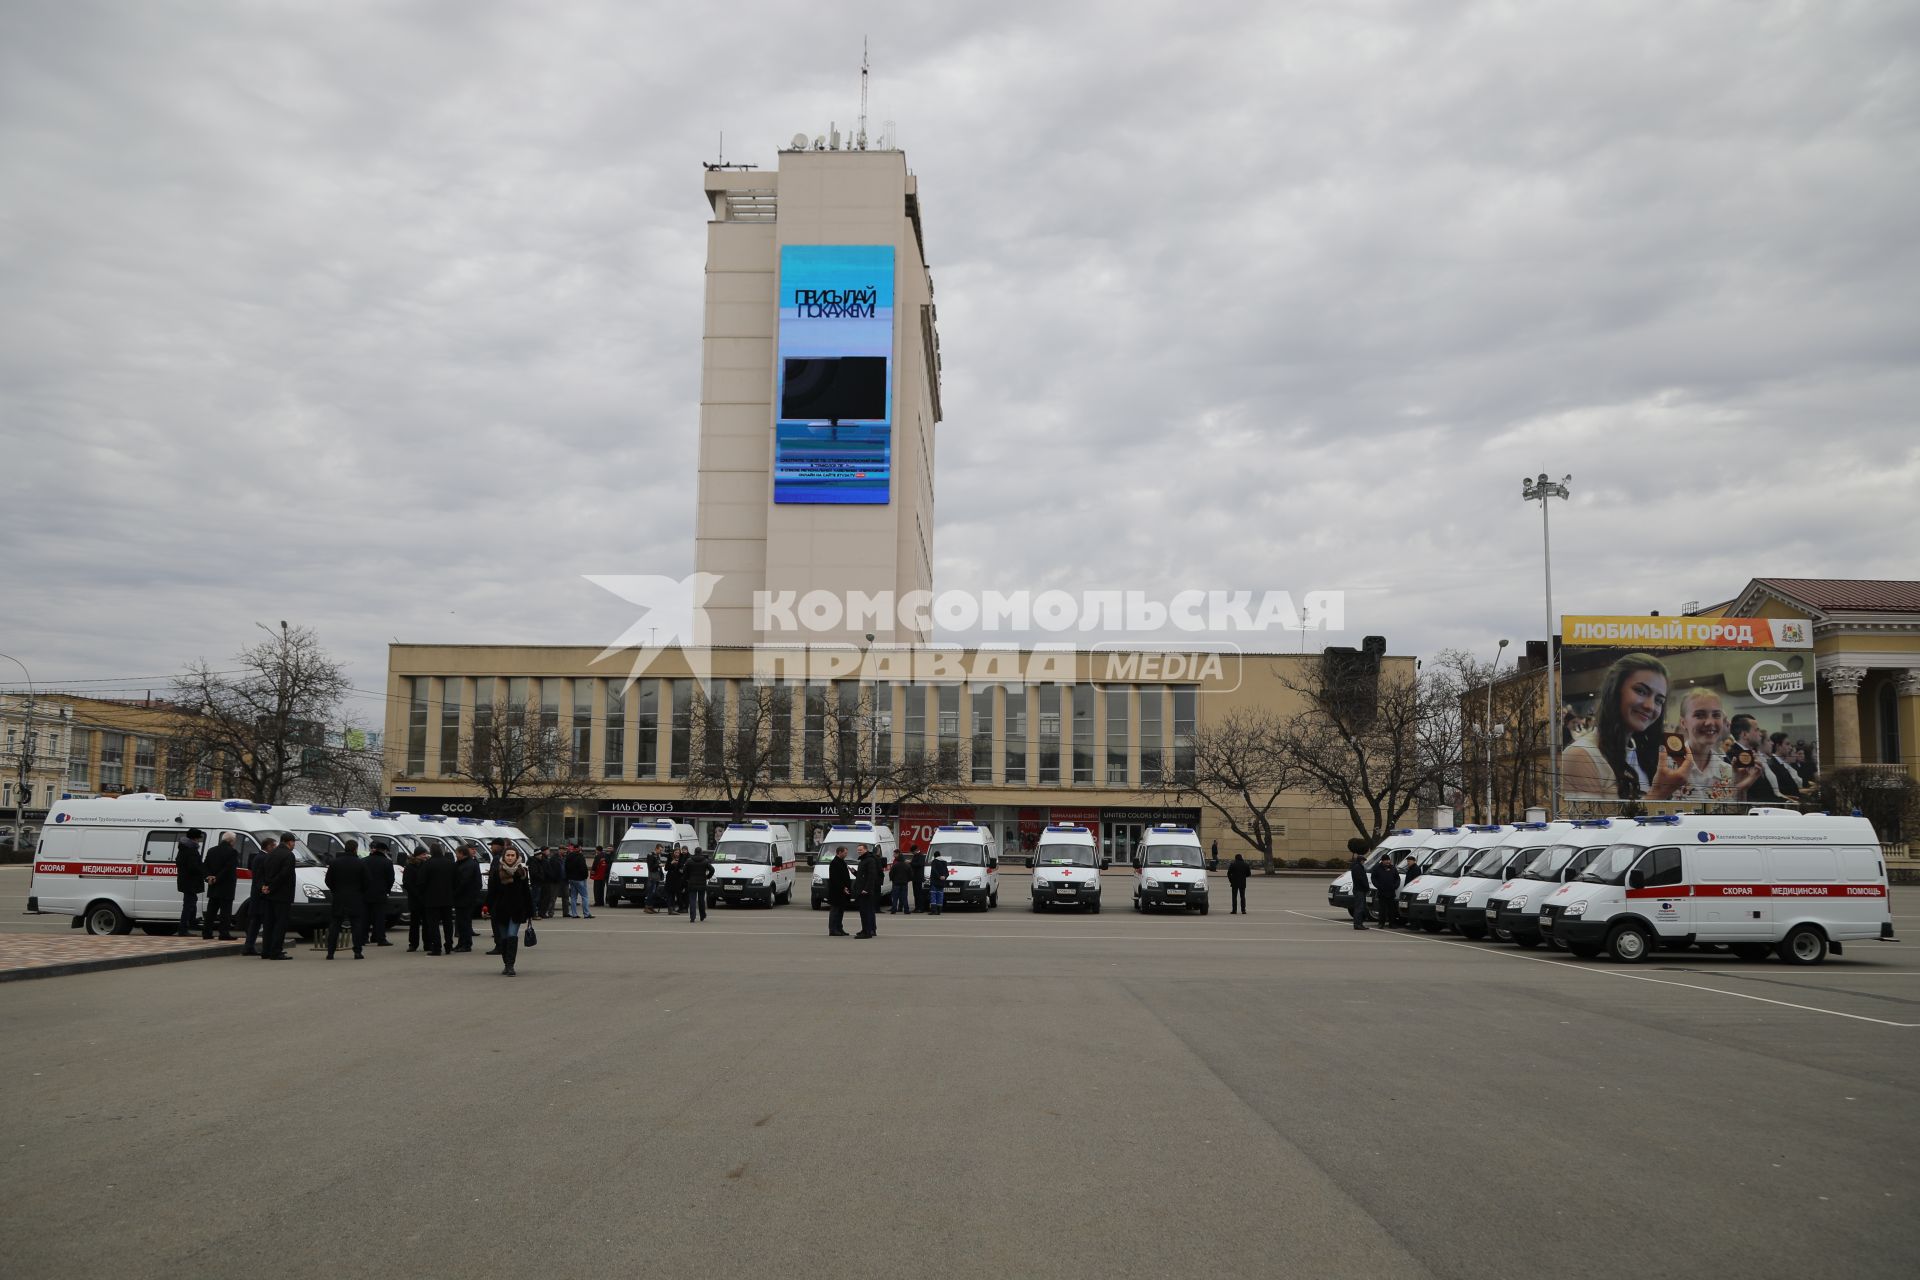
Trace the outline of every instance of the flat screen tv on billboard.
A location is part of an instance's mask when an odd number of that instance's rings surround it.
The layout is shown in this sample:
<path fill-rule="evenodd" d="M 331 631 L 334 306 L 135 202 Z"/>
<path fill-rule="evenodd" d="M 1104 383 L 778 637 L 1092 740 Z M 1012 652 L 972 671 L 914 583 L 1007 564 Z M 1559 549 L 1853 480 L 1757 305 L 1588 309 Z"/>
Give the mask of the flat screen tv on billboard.
<path fill-rule="evenodd" d="M 1790 804 L 1811 792 L 1818 744 L 1812 625 L 1805 619 L 1616 616 L 1568 616 L 1562 619 L 1562 794 L 1567 801 L 1649 803 L 1680 806 Z"/>
<path fill-rule="evenodd" d="M 894 248 L 880 245 L 787 245 L 780 252 L 779 364 L 774 457 L 775 503 L 886 504 L 890 499 L 893 378 Z"/>

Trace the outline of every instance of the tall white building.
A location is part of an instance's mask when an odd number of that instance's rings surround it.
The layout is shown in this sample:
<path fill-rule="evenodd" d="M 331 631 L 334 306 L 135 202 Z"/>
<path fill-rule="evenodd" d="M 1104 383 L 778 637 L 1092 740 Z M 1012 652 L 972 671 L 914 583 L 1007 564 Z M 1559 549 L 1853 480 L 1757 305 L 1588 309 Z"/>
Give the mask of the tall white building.
<path fill-rule="evenodd" d="M 926 266 L 916 181 L 899 150 L 795 149 L 781 152 L 777 170 L 711 169 L 704 180 L 712 211 L 708 241 L 696 528 L 696 569 L 721 579 L 707 603 L 713 645 L 745 645 L 779 637 L 756 631 L 754 593 L 905 593 L 932 589 L 935 431 L 940 418 L 939 363 L 932 280 Z M 855 640 L 871 629 L 879 642 L 926 641 L 930 636 L 896 629 L 891 615 L 877 626 L 850 626 L 808 639 Z"/>

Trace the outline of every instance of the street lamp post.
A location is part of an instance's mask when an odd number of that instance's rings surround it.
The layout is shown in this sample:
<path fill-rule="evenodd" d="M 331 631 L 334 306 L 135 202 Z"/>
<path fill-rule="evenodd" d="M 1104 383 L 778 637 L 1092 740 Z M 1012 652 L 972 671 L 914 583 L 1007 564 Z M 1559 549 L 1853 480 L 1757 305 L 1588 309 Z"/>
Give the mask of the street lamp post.
<path fill-rule="evenodd" d="M 1508 639 L 1503 638 L 1498 641 L 1496 656 L 1488 675 L 1486 715 L 1483 721 L 1483 729 L 1487 747 L 1487 771 L 1485 783 L 1485 816 L 1483 820 L 1489 823 L 1493 822 L 1493 792 L 1494 746 L 1493 703 L 1494 681 L 1500 659 L 1509 643 Z"/>
<path fill-rule="evenodd" d="M 31 675 L 24 663 L 10 655 L 0 653 L 0 656 L 20 667 L 26 679 L 28 691 L 24 714 L 23 745 L 18 757 L 15 801 L 12 828 L 12 843 L 16 855 L 21 847 L 30 771 L 32 735 L 35 731 L 34 720 L 36 695 Z"/>
<path fill-rule="evenodd" d="M 1546 688 L 1549 705 L 1550 734 L 1547 746 L 1549 761 L 1549 818 L 1558 812 L 1560 770 L 1560 702 L 1557 692 L 1557 656 L 1554 638 L 1556 633 L 1551 588 L 1551 566 L 1549 500 L 1556 497 L 1564 500 L 1570 497 L 1570 473 L 1555 483 L 1544 472 L 1535 478 L 1523 477 L 1523 501 L 1540 501 L 1543 521 L 1543 559 L 1545 567 L 1545 604 L 1548 654 Z"/>

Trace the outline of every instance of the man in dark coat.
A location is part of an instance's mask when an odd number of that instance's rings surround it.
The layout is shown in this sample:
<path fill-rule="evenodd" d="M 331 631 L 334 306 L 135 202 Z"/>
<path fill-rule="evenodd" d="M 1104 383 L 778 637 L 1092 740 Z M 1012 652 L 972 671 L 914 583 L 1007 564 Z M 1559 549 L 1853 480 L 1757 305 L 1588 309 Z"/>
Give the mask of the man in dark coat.
<path fill-rule="evenodd" d="M 845 848 L 836 848 L 829 863 L 827 900 L 829 909 L 829 936 L 848 936 L 843 926 L 845 911 L 853 899 L 852 875 L 845 856 Z"/>
<path fill-rule="evenodd" d="M 647 874 L 644 909 L 647 914 L 656 914 L 658 908 L 664 904 L 665 885 L 662 847 L 656 844 L 646 857 Z"/>
<path fill-rule="evenodd" d="M 394 881 L 395 871 L 388 851 L 390 847 L 385 840 L 376 838 L 371 841 L 371 850 L 363 863 L 366 884 L 369 936 L 373 946 L 392 946 L 386 937 L 387 921 L 387 900 Z"/>
<path fill-rule="evenodd" d="M 1397 892 L 1400 876 L 1389 853 L 1379 858 L 1371 872 L 1371 880 L 1381 921 L 1384 927 L 1395 927 L 1399 922 L 1397 918 Z"/>
<path fill-rule="evenodd" d="M 468 841 L 462 845 L 454 867 L 453 892 L 453 918 L 457 944 L 452 949 L 462 952 L 471 952 L 473 948 L 473 935 L 472 922 L 479 909 L 484 890 L 484 883 L 475 843 Z"/>
<path fill-rule="evenodd" d="M 931 915 L 938 916 L 944 914 L 944 902 L 945 886 L 949 877 L 949 867 L 944 855 L 936 851 L 928 868 L 927 880 L 929 896 L 929 910 Z"/>
<path fill-rule="evenodd" d="M 923 913 L 929 911 L 929 892 L 926 880 L 927 857 L 924 850 L 915 849 L 910 860 L 911 887 L 914 900 L 914 909 Z"/>
<path fill-rule="evenodd" d="M 247 867 L 250 883 L 244 944 L 242 955 L 257 956 L 262 953 L 256 949 L 256 941 L 268 925 L 268 909 L 265 897 L 265 881 L 262 874 L 268 856 L 278 848 L 278 836 L 262 835 L 259 839 L 259 851 L 251 857 Z"/>
<path fill-rule="evenodd" d="M 1230 887 L 1231 913 L 1246 914 L 1246 888 L 1252 870 L 1242 854 L 1236 853 L 1227 870 L 1227 877 Z"/>
<path fill-rule="evenodd" d="M 590 873 L 589 862 L 584 852 L 577 845 L 569 847 L 564 860 L 565 892 L 563 913 L 570 918 L 591 918 L 587 900 L 587 884 Z"/>
<path fill-rule="evenodd" d="M 877 936 L 877 906 L 885 890 L 885 869 L 883 861 L 877 851 L 869 846 L 861 846 L 856 874 L 856 890 L 862 929 L 856 938 L 871 938 Z"/>
<path fill-rule="evenodd" d="M 207 904 L 202 919 L 202 939 L 213 939 L 217 919 L 219 940 L 232 941 L 232 906 L 236 888 L 239 860 L 235 833 L 225 832 L 219 842 L 203 858 L 203 872 L 207 888 Z"/>
<path fill-rule="evenodd" d="M 263 856 L 256 865 L 256 877 L 262 881 L 260 904 L 266 908 L 266 920 L 261 945 L 261 958 L 290 960 L 294 957 L 284 949 L 295 894 L 296 864 L 294 849 L 296 838 L 292 832 L 281 833 L 277 846 Z"/>
<path fill-rule="evenodd" d="M 407 859 L 402 872 L 403 890 L 406 896 L 409 922 L 409 952 L 418 951 L 426 924 L 426 910 L 423 895 L 430 852 L 424 845 Z"/>
<path fill-rule="evenodd" d="M 343 849 L 328 866 L 325 879 L 330 905 L 326 957 L 334 958 L 343 924 L 347 926 L 355 959 L 362 958 L 367 935 L 366 871 L 358 855 L 358 840 L 347 838 Z"/>
<path fill-rule="evenodd" d="M 703 849 L 695 852 L 687 862 L 685 872 L 685 885 L 688 915 L 690 923 L 705 921 L 707 914 L 707 885 L 713 874 L 713 868 L 710 853 Z"/>
<path fill-rule="evenodd" d="M 454 945 L 453 926 L 453 900 L 455 859 L 442 846 L 425 862 L 422 883 L 422 904 L 426 918 L 424 936 L 428 954 L 438 956 L 450 954 Z"/>
<path fill-rule="evenodd" d="M 1348 846 L 1351 855 L 1349 873 L 1352 889 L 1352 909 L 1353 927 L 1357 930 L 1366 930 L 1368 883 L 1365 859 L 1368 842 L 1359 836 L 1349 839 Z"/>
<path fill-rule="evenodd" d="M 198 897 L 205 886 L 206 876 L 201 852 L 205 836 L 205 832 L 196 828 L 189 830 L 176 845 L 176 887 L 182 898 L 182 907 L 178 928 L 182 935 L 190 934 L 198 923 L 197 912 Z"/>

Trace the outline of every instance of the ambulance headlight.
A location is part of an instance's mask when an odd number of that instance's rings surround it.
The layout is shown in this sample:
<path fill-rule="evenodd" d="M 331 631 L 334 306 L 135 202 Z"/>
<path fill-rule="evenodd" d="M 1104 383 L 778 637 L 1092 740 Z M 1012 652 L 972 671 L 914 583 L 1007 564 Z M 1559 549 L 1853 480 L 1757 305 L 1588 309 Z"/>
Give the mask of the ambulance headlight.
<path fill-rule="evenodd" d="M 752 883 L 757 886 L 765 886 L 771 882 L 771 875 L 768 873 L 761 873 L 754 876 Z"/>
<path fill-rule="evenodd" d="M 1515 894 L 1505 900 L 1505 905 L 1507 909 L 1517 910 L 1525 908 L 1528 900 L 1525 895 Z"/>
<path fill-rule="evenodd" d="M 1423 890 L 1418 896 L 1418 900 L 1422 902 L 1427 902 L 1432 900 L 1434 893 L 1432 890 Z"/>
<path fill-rule="evenodd" d="M 307 885 L 302 887 L 305 898 L 309 901 L 327 901 L 329 897 L 328 891 L 323 886 L 313 885 Z"/>
<path fill-rule="evenodd" d="M 1589 903 L 1585 899 L 1567 904 L 1560 913 L 1563 918 L 1583 917 Z"/>

